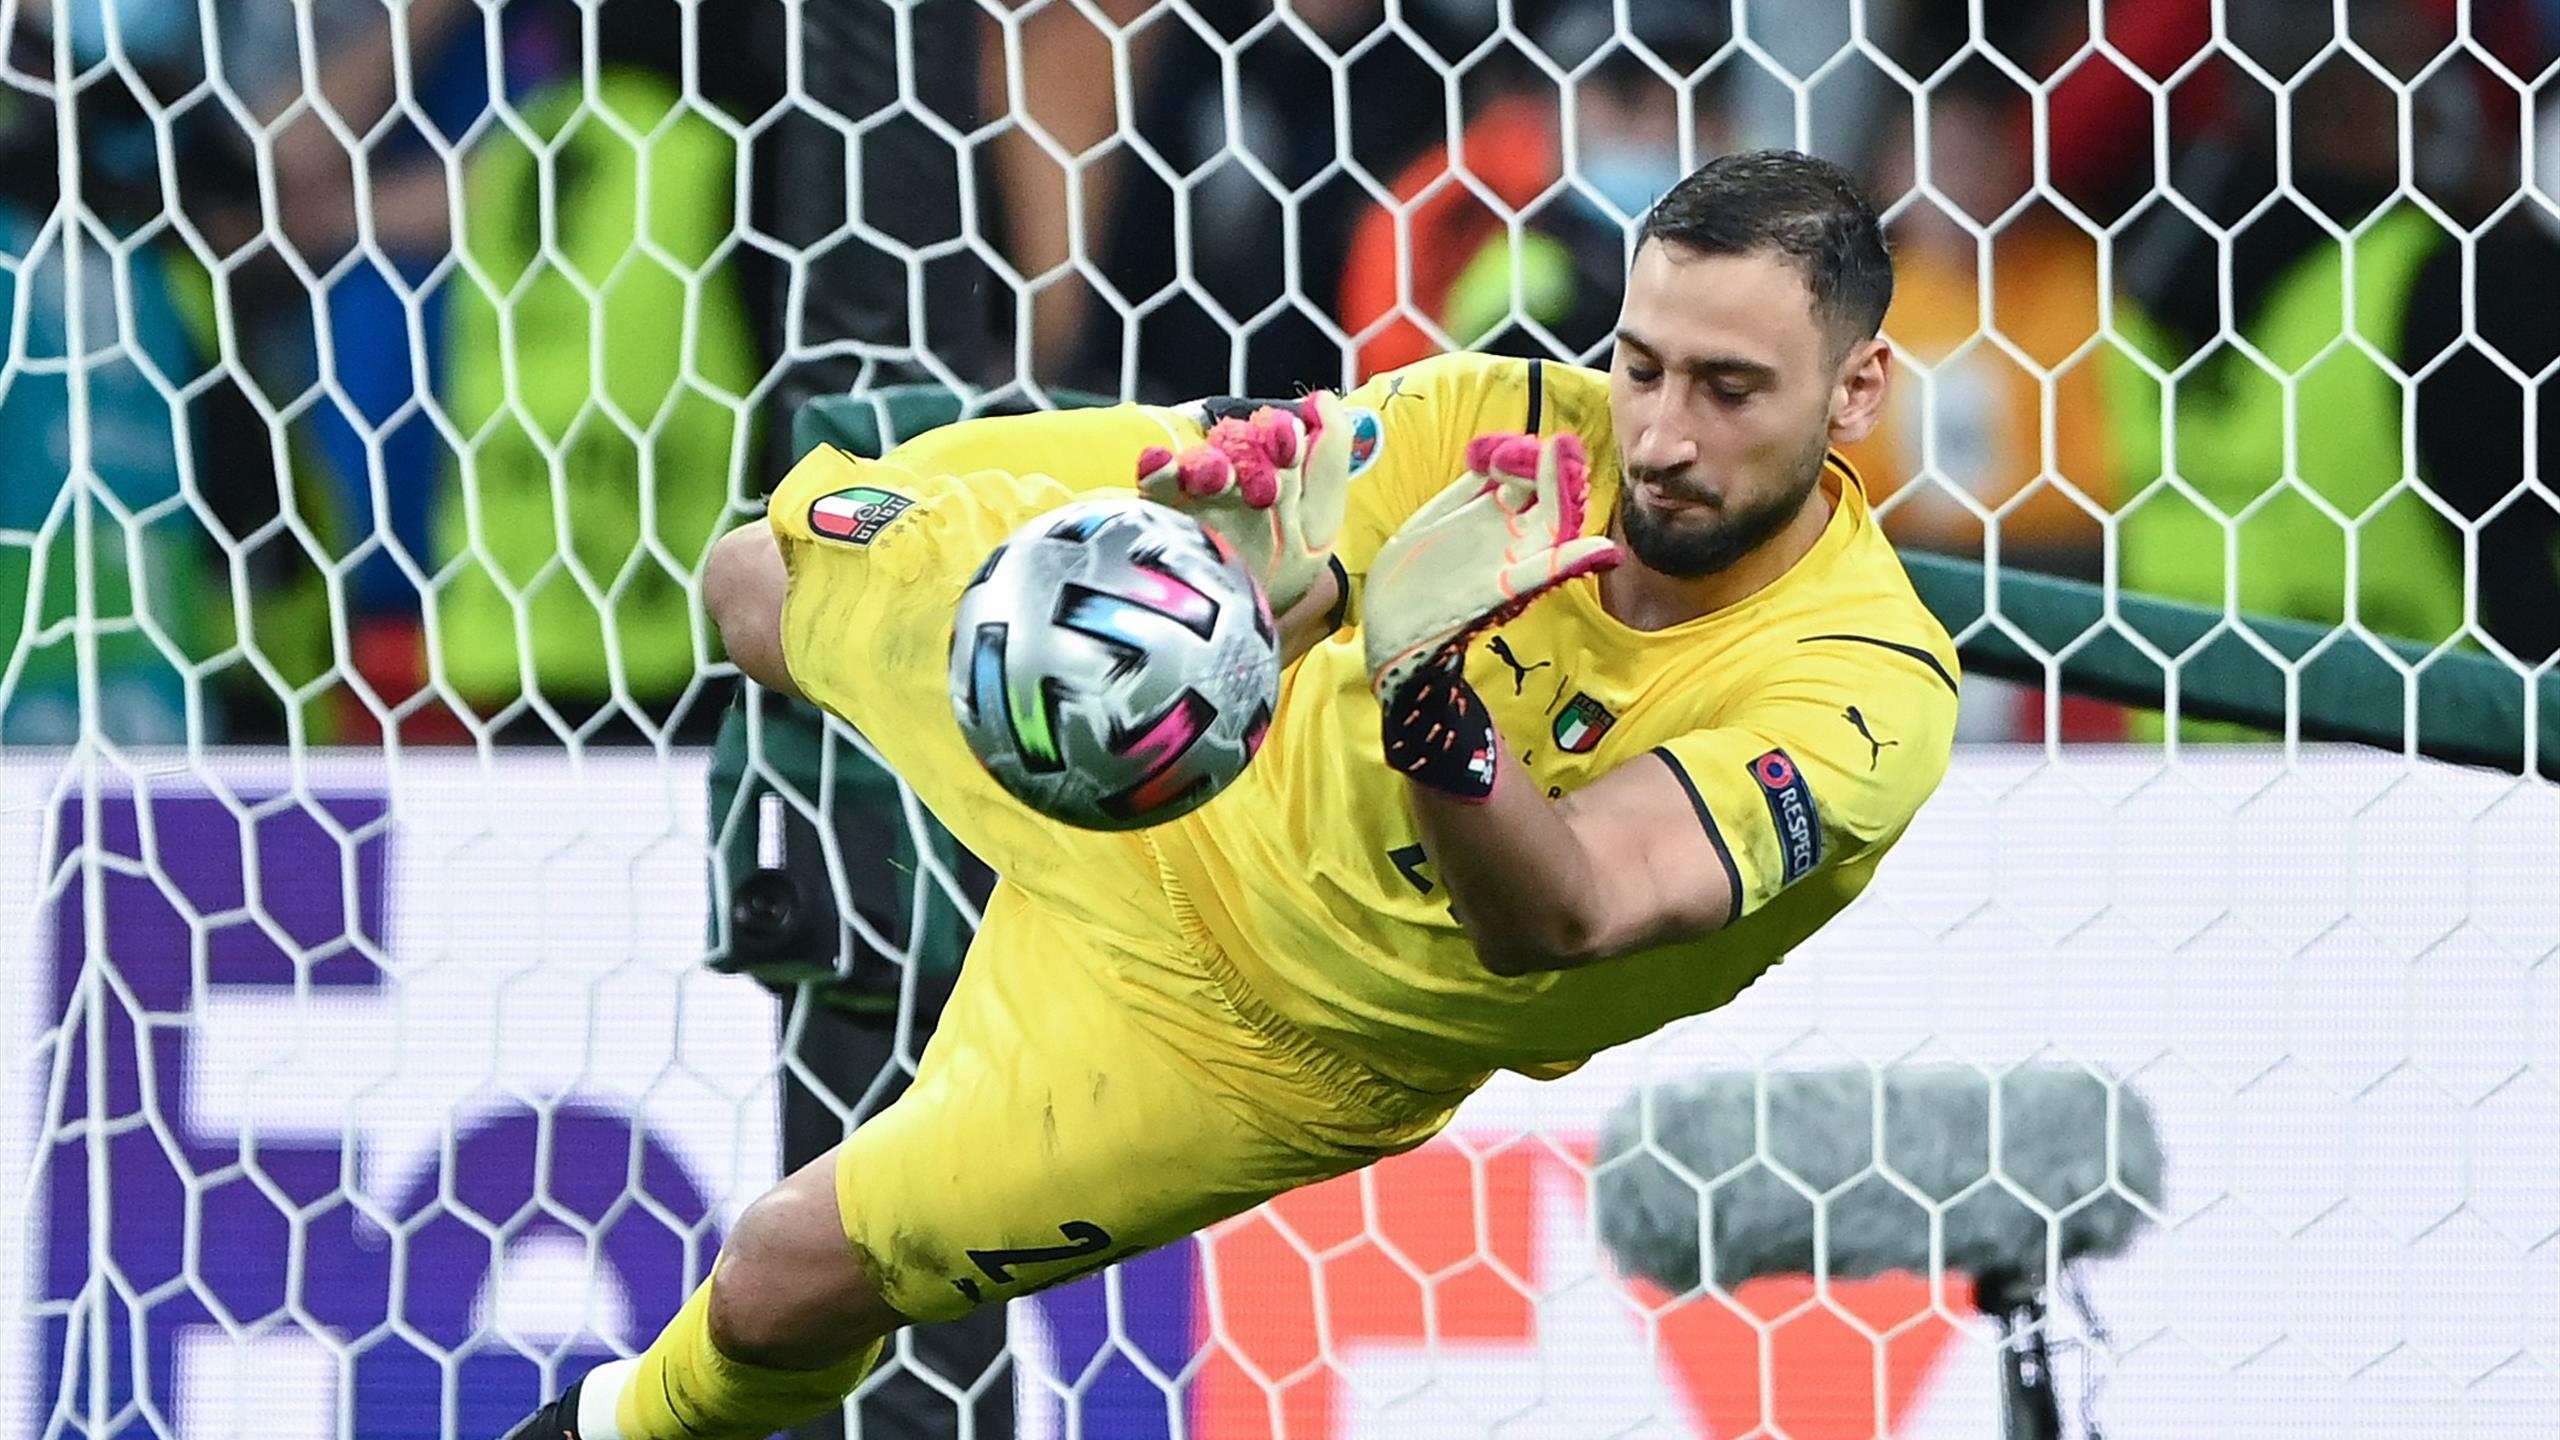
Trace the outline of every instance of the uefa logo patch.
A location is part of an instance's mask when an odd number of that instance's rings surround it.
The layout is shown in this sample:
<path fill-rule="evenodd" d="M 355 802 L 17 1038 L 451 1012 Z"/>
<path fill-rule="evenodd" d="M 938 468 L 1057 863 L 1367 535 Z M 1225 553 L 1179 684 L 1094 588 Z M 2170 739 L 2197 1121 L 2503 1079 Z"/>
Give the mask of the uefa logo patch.
<path fill-rule="evenodd" d="M 1766 800 L 1779 845 L 1782 864 L 1780 888 L 1788 887 L 1811 872 L 1820 863 L 1823 844 L 1820 822 L 1808 784 L 1792 758 L 1781 748 L 1767 751 L 1749 763 L 1748 769 Z"/>
<path fill-rule="evenodd" d="M 1378 411 L 1364 407 L 1349 407 L 1344 412 L 1352 431 L 1349 474 L 1355 477 L 1365 471 L 1382 452 L 1385 442 L 1383 423 Z"/>
<path fill-rule="evenodd" d="M 868 545 L 882 529 L 913 504 L 907 497 L 873 487 L 853 487 L 822 496 L 812 504 L 807 518 L 812 531 L 819 536 L 855 545 Z"/>

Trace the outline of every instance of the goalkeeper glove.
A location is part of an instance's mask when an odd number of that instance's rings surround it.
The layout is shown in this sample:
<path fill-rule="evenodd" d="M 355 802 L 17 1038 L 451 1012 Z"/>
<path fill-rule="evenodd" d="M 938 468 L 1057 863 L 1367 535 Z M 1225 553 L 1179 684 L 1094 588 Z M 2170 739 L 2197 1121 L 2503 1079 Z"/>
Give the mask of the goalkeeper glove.
<path fill-rule="evenodd" d="M 1265 406 L 1246 418 L 1225 418 L 1209 428 L 1204 442 L 1179 453 L 1151 445 L 1138 458 L 1138 488 L 1144 497 L 1187 513 L 1235 548 L 1261 586 L 1274 615 L 1285 614 L 1303 599 L 1327 567 L 1343 524 L 1349 485 L 1353 430 L 1336 396 L 1318 390 L 1293 406 Z"/>
<path fill-rule="evenodd" d="M 1467 473 L 1415 512 L 1381 548 L 1368 573 L 1361 624 L 1372 690 L 1381 702 L 1387 759 L 1413 779 L 1465 798 L 1481 799 L 1492 791 L 1495 747 L 1490 713 L 1463 679 L 1465 649 L 1473 636 L 1518 614 L 1539 596 L 1574 577 L 1615 567 L 1624 554 L 1609 538 L 1580 536 L 1589 496 L 1587 459 L 1580 437 L 1497 434 L 1479 437 L 1467 447 Z"/>
<path fill-rule="evenodd" d="M 1467 473 L 1421 507 L 1383 544 L 1368 573 L 1361 623 L 1372 690 L 1385 701 L 1424 671 L 1462 657 L 1468 639 L 1515 616 L 1541 594 L 1580 575 L 1611 569 L 1624 557 L 1616 543 L 1602 536 L 1580 537 L 1589 495 L 1587 457 L 1580 437 L 1567 433 L 1542 442 L 1532 435 L 1498 434 L 1479 437 L 1467 446 Z"/>

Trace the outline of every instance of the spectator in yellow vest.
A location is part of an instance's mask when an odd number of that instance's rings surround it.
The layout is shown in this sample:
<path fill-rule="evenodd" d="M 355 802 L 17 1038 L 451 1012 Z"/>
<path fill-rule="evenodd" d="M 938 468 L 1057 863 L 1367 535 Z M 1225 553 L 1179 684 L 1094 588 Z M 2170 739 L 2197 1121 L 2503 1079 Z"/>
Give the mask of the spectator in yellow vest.
<path fill-rule="evenodd" d="M 2560 581 L 2554 578 L 2554 509 L 2536 493 L 2515 494 L 2528 479 L 2525 391 L 2560 352 L 2560 315 L 2546 284 L 2560 252 L 2528 206 L 2484 230 L 2469 257 L 2439 217 L 2448 204 L 2459 212 L 2483 167 L 2475 93 L 2456 70 L 2419 84 L 2452 36 L 2447 24 L 2417 7 L 2357 0 L 2345 9 L 2361 46 L 2394 80 L 2341 51 L 2319 56 L 2337 26 L 2327 3 L 2274 0 L 2234 20 L 2233 41 L 2290 85 L 2291 163 L 2279 170 L 2273 101 L 2243 146 L 2189 155 L 2174 174 L 2187 198 L 2227 239 L 2164 207 L 2128 235 L 2119 270 L 2136 299 L 2117 314 L 2125 351 L 2110 367 L 2110 409 L 2126 491 L 2121 579 L 2129 587 L 2430 644 L 2492 642 L 2532 665 L 2560 646 Z M 2475 591 L 2461 525 L 2497 513 L 2479 527 Z M 2560 436 L 2546 405 L 2538 422 L 2545 456 Z"/>

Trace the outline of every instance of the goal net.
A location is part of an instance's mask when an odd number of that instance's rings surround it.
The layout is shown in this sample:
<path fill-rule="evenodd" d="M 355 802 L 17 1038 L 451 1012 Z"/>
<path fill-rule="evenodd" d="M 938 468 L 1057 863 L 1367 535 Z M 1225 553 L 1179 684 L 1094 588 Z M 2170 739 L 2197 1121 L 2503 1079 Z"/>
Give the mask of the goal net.
<path fill-rule="evenodd" d="M 597 1362 L 646 1344 L 781 1169 L 895 1094 L 984 895 L 983 879 L 842 724 L 736 693 L 699 607 L 702 556 L 802 444 L 873 445 L 968 410 L 1343 385 L 1452 346 L 1604 365 L 1636 220 L 1695 162 L 1761 144 L 1814 148 L 1867 183 L 1897 248 L 1894 405 L 1856 458 L 1898 543 L 1966 588 L 1964 737 L 1945 785 L 1855 907 L 1735 1003 L 1547 1083 L 1501 1077 L 1427 1147 L 1025 1302 L 963 1336 L 903 1335 L 844 1423 L 868 1435 L 1982 1437 L 2037 1411 L 2021 1347 L 2060 1384 L 2055 1434 L 2544 1433 L 2560 1407 L 2557 799 L 2539 702 L 2560 629 L 2560 503 L 2539 477 L 2560 217 L 2542 74 L 2560 46 L 2550 6 L 2477 0 L 2056 0 L 2010 5 L 1774 0 L 0 0 L 0 1018 L 1 1434 L 53 1437 L 489 1437 Z M 1918 1074 L 2076 1073 L 2122 1098 L 2096 1133 L 2002 1138 L 1980 1184 L 2064 1225 L 2026 1171 L 2043 1151 L 2100 1156 L 2091 1191 L 2137 1202 L 2130 1246 L 2055 1274 L 2030 1325 L 1995 1324 L 1960 1268 L 1771 1271 L 1667 1294 L 1605 1249 L 1593 1200 L 1604 1131 L 1645 1087 L 1707 1075 Z M 1793 1179 L 1779 1224 L 1816 1230 L 1856 1189 Z M 2086 632 L 2057 639 L 2030 575 L 2092 600 Z M 1921 1254 L 1967 1196 L 1905 1190 Z M 2164 1161 L 2157 1186 L 2119 1171 L 2137 1113 Z M 2192 606 L 2189 644 L 2126 618 L 2152 600 Z M 2108 646 L 2148 680 L 2090 678 Z M 2509 748 L 2517 773 L 2440 762 Z"/>

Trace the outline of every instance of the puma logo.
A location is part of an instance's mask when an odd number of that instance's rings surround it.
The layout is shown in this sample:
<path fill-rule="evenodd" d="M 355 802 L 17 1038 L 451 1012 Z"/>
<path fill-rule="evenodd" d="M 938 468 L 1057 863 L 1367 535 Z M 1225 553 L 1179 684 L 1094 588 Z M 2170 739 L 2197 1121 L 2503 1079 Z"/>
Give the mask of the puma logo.
<path fill-rule="evenodd" d="M 1875 769 L 1880 760 L 1882 749 L 1899 745 L 1898 740 L 1879 740 L 1872 732 L 1866 720 L 1856 706 L 1850 706 L 1844 712 L 1844 717 L 1871 746 L 1870 770 Z"/>
<path fill-rule="evenodd" d="M 1496 658 L 1506 665 L 1514 673 L 1515 697 L 1523 693 L 1528 676 L 1535 670 L 1552 666 L 1552 660 L 1542 660 L 1533 664 L 1522 664 L 1503 637 L 1496 635 L 1489 640 L 1489 648 Z"/>

